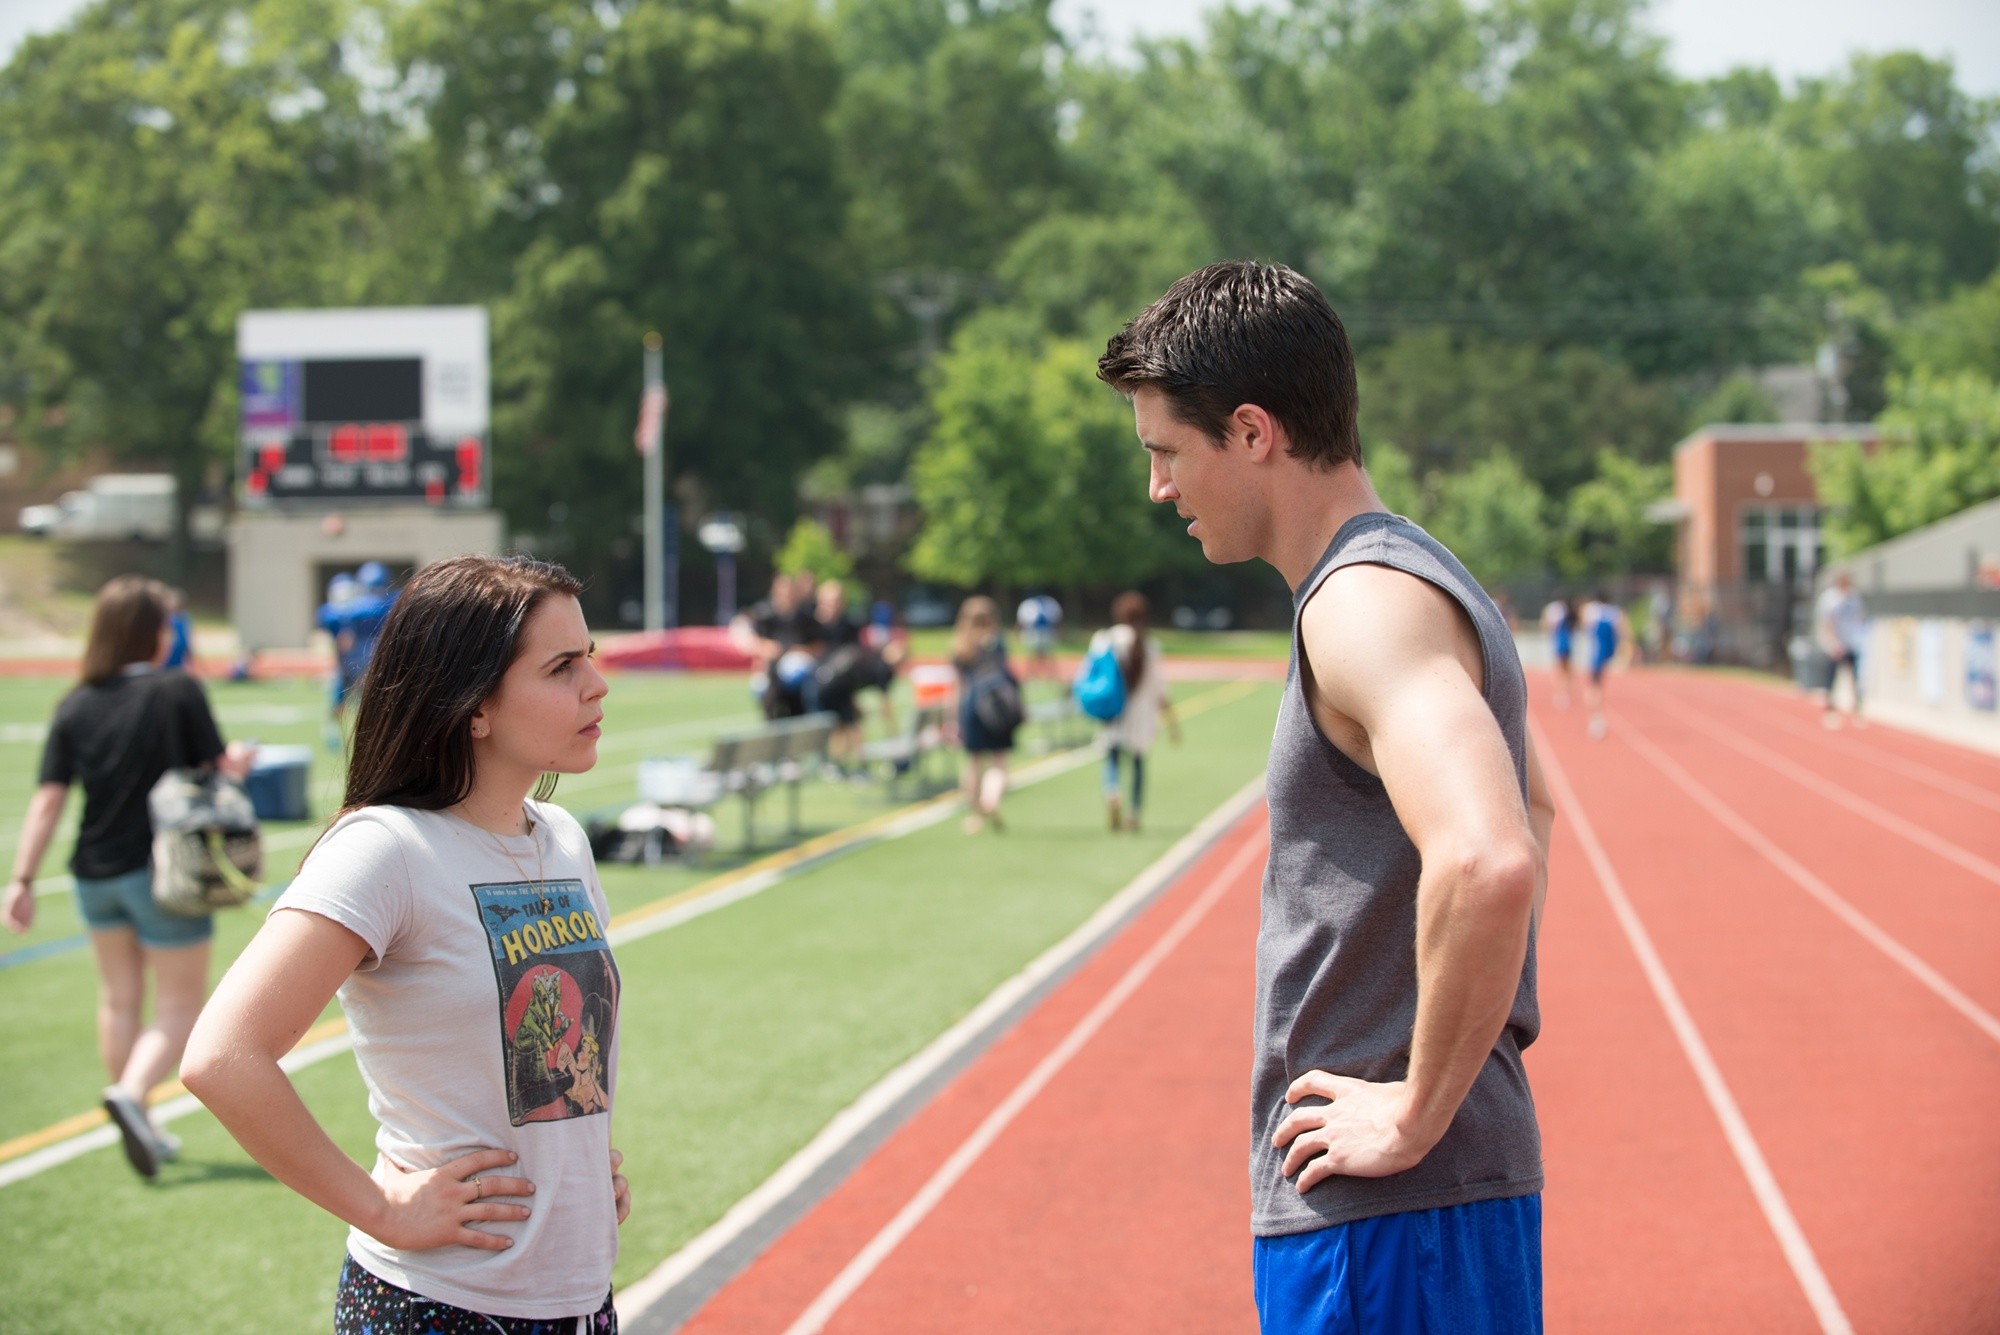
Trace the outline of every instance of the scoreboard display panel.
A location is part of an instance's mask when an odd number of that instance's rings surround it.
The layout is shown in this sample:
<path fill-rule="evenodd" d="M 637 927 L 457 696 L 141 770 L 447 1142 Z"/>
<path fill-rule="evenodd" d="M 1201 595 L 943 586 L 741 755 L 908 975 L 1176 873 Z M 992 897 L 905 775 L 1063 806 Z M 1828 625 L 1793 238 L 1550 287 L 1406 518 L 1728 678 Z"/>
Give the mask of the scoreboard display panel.
<path fill-rule="evenodd" d="M 245 313 L 238 325 L 242 401 L 241 500 L 248 507 L 327 508 L 372 502 L 416 503 L 455 508 L 485 508 L 488 503 L 489 395 L 485 310 L 468 308 L 383 308 Z"/>

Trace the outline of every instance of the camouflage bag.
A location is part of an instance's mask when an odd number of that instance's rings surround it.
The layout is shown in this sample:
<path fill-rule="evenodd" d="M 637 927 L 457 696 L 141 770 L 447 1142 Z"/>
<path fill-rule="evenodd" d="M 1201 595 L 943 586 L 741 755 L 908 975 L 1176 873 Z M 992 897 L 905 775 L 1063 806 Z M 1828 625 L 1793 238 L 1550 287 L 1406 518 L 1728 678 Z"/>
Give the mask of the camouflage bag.
<path fill-rule="evenodd" d="M 233 780 L 211 770 L 170 768 L 150 790 L 148 802 L 153 830 L 153 897 L 163 910 L 187 916 L 202 916 L 222 908 L 239 906 L 251 899 L 262 871 L 261 839 L 251 798 Z"/>

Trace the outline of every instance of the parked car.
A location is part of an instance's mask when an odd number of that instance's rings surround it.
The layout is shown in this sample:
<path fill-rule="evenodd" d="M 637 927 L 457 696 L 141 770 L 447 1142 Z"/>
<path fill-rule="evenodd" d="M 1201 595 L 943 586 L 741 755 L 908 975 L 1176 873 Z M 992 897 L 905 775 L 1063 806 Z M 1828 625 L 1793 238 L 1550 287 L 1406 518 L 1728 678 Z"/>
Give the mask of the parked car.
<path fill-rule="evenodd" d="M 86 488 L 65 493 L 53 504 L 29 506 L 18 512 L 20 530 L 32 536 L 78 540 L 119 540 L 164 541 L 173 535 L 175 520 L 175 482 L 170 474 L 103 474 L 91 479 Z M 213 538 L 221 535 L 221 513 L 213 507 L 197 507 L 190 515 L 191 526 L 197 537 Z"/>

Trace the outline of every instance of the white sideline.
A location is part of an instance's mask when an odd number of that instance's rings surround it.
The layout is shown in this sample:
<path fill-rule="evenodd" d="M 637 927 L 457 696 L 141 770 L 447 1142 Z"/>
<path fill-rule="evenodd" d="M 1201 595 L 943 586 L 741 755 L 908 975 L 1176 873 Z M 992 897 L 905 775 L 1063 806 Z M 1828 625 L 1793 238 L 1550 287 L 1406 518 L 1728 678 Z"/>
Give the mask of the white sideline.
<path fill-rule="evenodd" d="M 1852 1335 L 1852 1328 L 1705 1041 L 1630 900 L 1554 750 L 1532 719 L 1529 730 L 1559 809 L 1571 823 L 1610 906 L 1709 1103 L 1763 1213 L 1825 1335 Z"/>
<path fill-rule="evenodd" d="M 774 1174 L 646 1276 L 615 1295 L 621 1321 L 631 1321 L 759 1221 L 913 1089 L 969 1045 L 1022 998 L 1109 935 L 1128 913 L 1183 869 L 1210 842 L 1244 815 L 1263 794 L 1263 777 L 1257 777 L 1223 803 L 1071 933 L 994 990 L 980 1004 L 931 1043 L 890 1072 L 834 1118 Z"/>

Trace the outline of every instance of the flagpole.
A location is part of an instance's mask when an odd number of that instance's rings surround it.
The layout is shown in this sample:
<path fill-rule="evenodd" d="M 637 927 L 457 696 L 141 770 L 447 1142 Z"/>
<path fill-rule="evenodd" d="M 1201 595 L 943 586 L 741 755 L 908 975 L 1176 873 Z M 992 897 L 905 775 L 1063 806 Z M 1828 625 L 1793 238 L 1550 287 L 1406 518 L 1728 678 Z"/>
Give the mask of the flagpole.
<path fill-rule="evenodd" d="M 639 447 L 644 459 L 644 629 L 656 632 L 665 628 L 664 452 L 662 442 L 666 404 L 660 333 L 651 331 L 644 338 L 644 380 L 646 400 L 642 412 Z"/>

